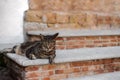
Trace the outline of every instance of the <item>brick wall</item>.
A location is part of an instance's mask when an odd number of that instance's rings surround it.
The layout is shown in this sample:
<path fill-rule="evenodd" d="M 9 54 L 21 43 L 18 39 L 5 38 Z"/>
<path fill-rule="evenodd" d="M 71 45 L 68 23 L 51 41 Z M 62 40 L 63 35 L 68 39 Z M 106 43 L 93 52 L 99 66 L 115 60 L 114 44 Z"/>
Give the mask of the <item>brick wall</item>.
<path fill-rule="evenodd" d="M 44 65 L 38 65 L 23 67 L 17 64 L 13 61 L 6 57 L 7 66 L 11 69 L 11 73 L 12 73 L 11 75 L 13 76 L 14 80 L 59 80 L 72 77 L 77 77 L 91 75 L 103 73 L 112 72 L 116 71 L 120 71 L 120 58 L 115 58 L 105 59 L 97 60 L 83 61 L 73 62 L 63 63 L 59 63 L 51 65 L 48 64 Z"/>
<path fill-rule="evenodd" d="M 29 10 L 26 11 L 25 16 L 25 26 L 26 30 L 45 30 L 49 28 L 52 29 L 116 29 L 120 28 L 120 14 L 119 16 L 120 8 L 120 1 L 118 0 L 29 0 Z"/>
<path fill-rule="evenodd" d="M 66 37 L 58 37 L 56 40 L 56 49 L 71 49 L 82 48 L 86 48 L 101 47 L 105 47 L 116 46 L 120 46 L 120 36 L 114 35 L 112 36 L 78 36 L 70 37 L 72 36 Z M 40 37 L 39 36 L 31 35 L 30 37 L 29 35 L 29 40 L 32 41 L 40 40 Z"/>

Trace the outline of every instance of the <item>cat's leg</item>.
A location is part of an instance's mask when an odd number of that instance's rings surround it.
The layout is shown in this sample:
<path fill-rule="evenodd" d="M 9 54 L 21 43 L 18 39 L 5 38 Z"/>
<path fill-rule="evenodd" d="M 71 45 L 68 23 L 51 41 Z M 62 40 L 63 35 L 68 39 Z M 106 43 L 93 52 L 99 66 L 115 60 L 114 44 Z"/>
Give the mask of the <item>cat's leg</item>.
<path fill-rule="evenodd" d="M 26 57 L 28 58 L 32 60 L 33 60 L 37 59 L 34 54 L 30 54 Z"/>
<path fill-rule="evenodd" d="M 32 60 L 37 59 L 35 55 L 34 54 L 30 54 Z"/>
<path fill-rule="evenodd" d="M 50 64 L 54 64 L 54 62 L 55 64 L 54 59 L 56 55 L 54 54 L 50 56 L 49 57 L 49 62 Z"/>
<path fill-rule="evenodd" d="M 1 50 L 0 53 L 1 54 L 11 53 L 12 48 L 8 48 Z"/>

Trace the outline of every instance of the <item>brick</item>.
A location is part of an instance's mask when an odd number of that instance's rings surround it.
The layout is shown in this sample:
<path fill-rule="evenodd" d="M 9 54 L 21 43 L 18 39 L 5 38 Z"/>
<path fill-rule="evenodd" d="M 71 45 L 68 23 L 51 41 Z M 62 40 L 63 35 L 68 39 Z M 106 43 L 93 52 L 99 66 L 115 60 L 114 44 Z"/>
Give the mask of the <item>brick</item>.
<path fill-rule="evenodd" d="M 42 22 L 42 19 L 43 13 L 39 11 L 35 11 L 29 10 L 30 11 L 26 11 L 25 16 L 25 21 L 32 22 Z"/>
<path fill-rule="evenodd" d="M 114 39 L 112 40 L 109 41 L 111 42 L 117 42 L 119 40 Z"/>
<path fill-rule="evenodd" d="M 100 37 L 98 36 L 93 36 L 95 37 L 91 36 L 88 36 L 84 38 L 87 40 L 100 40 Z"/>
<path fill-rule="evenodd" d="M 103 42 L 99 40 L 95 40 L 94 43 L 96 44 L 100 43 L 101 44 Z"/>
<path fill-rule="evenodd" d="M 115 23 L 119 25 L 120 23 L 120 16 L 119 18 L 118 16 L 114 18 Z"/>
<path fill-rule="evenodd" d="M 115 39 L 111 39 L 113 40 L 110 40 L 110 42 L 117 42 L 119 40 Z"/>
<path fill-rule="evenodd" d="M 108 1 L 104 0 L 103 9 L 104 12 L 111 12 L 115 11 L 115 6 L 114 8 L 115 1 L 114 0 L 110 0 Z M 107 8 L 104 8 L 105 7 Z"/>
<path fill-rule="evenodd" d="M 37 0 L 33 1 L 35 0 L 30 0 L 30 9 L 39 10 L 52 10 L 63 11 L 67 11 L 71 9 L 71 6 L 72 0 L 67 1 L 65 0 L 49 0 L 51 1 L 47 0 Z"/>
<path fill-rule="evenodd" d="M 103 42 L 102 47 L 108 47 L 109 45 L 109 43 L 104 43 Z"/>
<path fill-rule="evenodd" d="M 117 59 L 113 59 L 113 62 L 120 62 L 120 58 L 115 58 Z"/>
<path fill-rule="evenodd" d="M 56 41 L 56 45 L 64 45 L 64 42 L 62 41 Z"/>
<path fill-rule="evenodd" d="M 98 17 L 94 14 L 87 14 L 86 21 L 86 26 L 92 29 L 96 29 L 97 27 L 96 28 L 97 24 L 97 20 L 96 17 Z"/>
<path fill-rule="evenodd" d="M 85 47 L 87 47 L 92 48 L 96 46 L 93 44 L 86 44 Z"/>
<path fill-rule="evenodd" d="M 53 71 L 49 71 L 49 75 L 52 76 L 50 75 L 54 75 L 54 69 Z"/>
<path fill-rule="evenodd" d="M 120 44 L 118 43 L 110 43 L 109 46 L 118 46 Z"/>
<path fill-rule="evenodd" d="M 65 74 L 58 74 L 60 75 L 55 75 L 50 77 L 50 80 L 59 80 L 67 78 L 67 75 Z"/>
<path fill-rule="evenodd" d="M 88 69 L 88 71 L 93 71 L 97 70 L 96 66 L 89 66 Z"/>
<path fill-rule="evenodd" d="M 117 37 L 115 36 L 102 36 L 101 39 L 115 39 Z"/>
<path fill-rule="evenodd" d="M 55 74 L 63 74 L 64 72 L 64 70 L 55 70 Z"/>
<path fill-rule="evenodd" d="M 101 10 L 102 4 L 101 6 L 102 2 L 101 0 L 87 0 L 86 3 L 85 7 L 86 6 L 87 6 L 87 10 L 96 11 L 103 11 Z"/>
<path fill-rule="evenodd" d="M 56 13 L 48 12 L 50 13 L 45 13 L 42 19 L 43 19 L 43 22 L 51 24 L 49 23 L 56 23 Z"/>
<path fill-rule="evenodd" d="M 103 24 L 104 24 L 105 18 L 105 16 L 97 15 L 97 26 Z"/>
<path fill-rule="evenodd" d="M 80 68 L 82 69 L 81 70 L 84 72 L 84 71 L 88 71 L 88 66 L 84 66 Z"/>
<path fill-rule="evenodd" d="M 86 1 L 84 0 L 77 0 L 73 2 L 73 6 L 72 9 L 75 10 L 83 10 L 87 9 L 87 6 L 84 5 L 86 5 Z"/>
<path fill-rule="evenodd" d="M 65 45 L 56 45 L 56 49 L 60 49 L 61 50 L 66 49 Z"/>
<path fill-rule="evenodd" d="M 85 40 L 85 37 L 68 37 L 66 38 L 68 42 L 68 40 L 81 40 L 83 40 L 81 41 Z"/>
<path fill-rule="evenodd" d="M 55 67 L 55 65 L 43 65 L 42 68 L 42 70 L 53 70 Z"/>
<path fill-rule="evenodd" d="M 105 16 L 105 20 L 104 23 L 107 24 L 111 25 L 112 23 L 112 18 L 109 16 Z"/>
<path fill-rule="evenodd" d="M 105 73 L 105 70 L 98 70 L 94 72 L 97 74 Z"/>
<path fill-rule="evenodd" d="M 31 78 L 40 77 L 41 75 L 41 73 L 37 71 L 33 71 L 31 72 L 27 72 L 26 74 L 26 78 Z"/>
<path fill-rule="evenodd" d="M 67 45 L 66 48 L 69 49 L 74 49 L 86 47 L 83 45 L 78 45 L 80 44 L 76 45 Z"/>
<path fill-rule="evenodd" d="M 50 76 L 54 75 L 54 70 L 49 70 L 51 71 L 43 71 L 41 72 L 41 76 Z"/>
<path fill-rule="evenodd" d="M 66 45 L 71 46 L 76 46 L 74 45 L 78 46 L 76 45 L 84 46 L 85 45 L 85 41 L 80 41 L 74 40 L 76 41 L 72 40 L 74 41 L 70 40 L 72 41 L 66 41 Z"/>
<path fill-rule="evenodd" d="M 54 3 L 52 7 L 53 7 L 54 10 L 59 11 L 67 11 L 71 9 L 72 0 L 67 1 L 65 0 L 52 0 L 53 4 Z"/>
<path fill-rule="evenodd" d="M 85 27 L 86 25 L 86 14 L 84 13 L 80 13 L 78 14 L 70 15 L 70 23 L 75 23 L 79 26 L 77 27 Z"/>
<path fill-rule="evenodd" d="M 56 64 L 56 67 L 55 68 L 56 70 L 64 70 L 64 69 L 68 69 L 70 66 L 69 66 L 69 63 L 64 63 L 62 64 L 62 63 Z M 59 65 L 59 66 L 58 66 Z"/>
<path fill-rule="evenodd" d="M 67 67 L 64 71 L 64 74 L 70 74 L 74 72 L 73 68 L 69 68 L 68 70 Z"/>
<path fill-rule="evenodd" d="M 82 66 L 87 66 L 85 65 L 89 66 L 87 65 L 92 65 L 92 62 L 90 61 L 83 61 L 81 62 L 74 62 L 70 64 L 71 67 L 75 67 Z"/>
<path fill-rule="evenodd" d="M 68 23 L 69 21 L 69 15 L 65 14 L 57 14 L 56 19 L 57 19 L 57 23 Z"/>
<path fill-rule="evenodd" d="M 78 68 L 74 68 L 73 71 L 73 72 L 77 73 L 75 72 L 80 72 L 81 70 L 79 67 Z"/>
<path fill-rule="evenodd" d="M 41 9 L 40 6 L 42 2 L 43 1 L 42 0 L 29 0 L 29 8 L 32 9 L 39 9 L 40 10 Z M 42 1 L 41 2 L 40 2 L 38 1 Z"/>
<path fill-rule="evenodd" d="M 46 77 L 41 80 L 50 80 L 50 78 L 48 77 Z"/>
<path fill-rule="evenodd" d="M 96 65 L 103 64 L 103 60 L 94 60 L 92 63 L 92 65 Z"/>
<path fill-rule="evenodd" d="M 108 64 L 112 63 L 113 60 L 111 59 L 104 59 L 103 62 L 103 64 Z"/>
<path fill-rule="evenodd" d="M 25 71 L 35 71 L 39 70 L 40 67 L 38 66 L 30 66 L 26 68 L 25 67 Z"/>

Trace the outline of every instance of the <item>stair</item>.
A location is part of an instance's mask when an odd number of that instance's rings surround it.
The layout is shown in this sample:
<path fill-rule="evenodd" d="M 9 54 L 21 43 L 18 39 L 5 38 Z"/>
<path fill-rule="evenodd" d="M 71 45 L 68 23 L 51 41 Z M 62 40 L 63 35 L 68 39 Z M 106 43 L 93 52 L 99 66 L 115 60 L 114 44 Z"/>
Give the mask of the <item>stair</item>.
<path fill-rule="evenodd" d="M 59 63 L 72 62 L 82 61 L 95 60 L 105 59 L 116 58 L 120 58 L 120 48 L 119 46 L 117 47 L 109 47 L 93 48 L 86 48 L 67 50 L 56 50 L 56 54 L 55 63 Z M 23 66 L 39 65 L 42 65 L 49 64 L 48 61 L 48 59 L 44 59 L 30 60 L 24 56 L 19 55 L 10 53 L 8 53 L 7 56 L 8 57 L 20 65 Z"/>
<path fill-rule="evenodd" d="M 6 64 L 7 62 L 7 67 L 10 68 L 12 74 L 11 74 L 14 78 L 14 80 L 56 80 L 67 79 L 67 78 L 71 80 L 72 77 L 74 79 L 74 77 L 81 77 L 93 75 L 107 73 L 111 72 L 120 71 L 120 47 L 118 46 L 116 47 L 110 47 L 92 48 L 83 48 L 79 49 L 61 50 L 57 50 L 56 53 L 55 64 L 50 65 L 48 62 L 48 59 L 42 59 L 30 60 L 23 56 L 15 54 L 9 53 L 5 56 Z M 87 79 L 90 80 L 95 80 L 93 79 Z M 104 80 L 104 78 L 102 79 Z M 17 76 L 14 76 L 15 75 Z"/>
<path fill-rule="evenodd" d="M 120 71 L 120 43 L 119 38 L 120 40 L 119 31 L 120 30 L 108 30 L 102 31 L 102 30 L 98 32 L 99 31 L 81 31 L 77 30 L 79 31 L 61 31 L 60 34 L 56 40 L 56 53 L 55 64 L 49 64 L 48 59 L 42 59 L 30 60 L 24 56 L 19 55 L 11 53 L 9 53 L 4 56 L 7 66 L 10 70 L 12 77 L 13 75 L 14 80 L 51 80 L 74 79 L 79 79 L 81 76 L 81 79 L 87 77 L 94 76 L 94 75 L 99 77 L 99 73 L 101 76 L 105 74 L 105 78 L 106 77 L 106 73 L 110 73 L 113 72 L 117 74 L 116 72 Z M 47 32 L 38 32 L 34 31 L 32 32 L 28 32 L 28 39 L 31 41 L 39 40 L 40 38 L 39 33 L 47 35 L 48 33 L 51 34 L 54 32 L 49 33 L 51 32 L 45 33 Z M 87 80 L 95 80 L 91 78 Z M 104 80 L 104 78 L 100 78 L 102 79 Z"/>

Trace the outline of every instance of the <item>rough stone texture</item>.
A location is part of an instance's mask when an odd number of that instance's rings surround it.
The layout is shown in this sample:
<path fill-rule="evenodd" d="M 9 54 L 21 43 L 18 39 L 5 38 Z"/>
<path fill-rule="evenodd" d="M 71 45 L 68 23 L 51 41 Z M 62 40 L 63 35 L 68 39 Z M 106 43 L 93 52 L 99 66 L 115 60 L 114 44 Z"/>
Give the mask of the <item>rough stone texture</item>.
<path fill-rule="evenodd" d="M 104 0 L 29 0 L 29 9 L 25 14 L 25 21 L 28 22 L 32 22 L 43 23 L 49 26 L 46 26 L 53 29 L 72 29 L 116 29 L 120 28 L 120 17 L 119 13 L 120 11 L 119 4 L 120 6 L 120 1 L 118 0 L 108 0 L 110 1 Z M 30 30 L 28 26 L 25 26 L 26 28 Z M 70 25 L 73 24 L 75 25 Z"/>
<path fill-rule="evenodd" d="M 120 27 L 120 16 L 116 15 L 113 15 L 96 13 L 88 12 L 90 13 L 84 12 L 63 12 L 42 11 L 30 10 L 26 12 L 26 14 L 25 21 L 29 23 L 29 22 L 33 23 L 34 22 L 40 24 L 40 23 L 43 24 L 43 23 L 47 25 L 51 24 L 51 26 L 47 26 L 48 28 L 55 29 L 59 29 L 57 30 L 63 29 L 67 29 L 65 28 L 70 29 L 96 29 L 94 30 L 99 29 L 119 29 Z M 30 29 L 30 27 L 26 25 L 25 26 L 24 24 L 25 28 Z M 35 27 L 34 25 L 33 28 Z M 37 29 L 40 30 L 42 29 Z M 29 31 L 31 30 L 26 30 Z M 74 25 L 71 25 L 72 24 Z M 45 28 L 46 30 L 46 27 Z"/>
<path fill-rule="evenodd" d="M 120 7 L 118 7 L 120 3 L 120 1 L 118 0 L 108 0 L 110 1 L 102 0 L 103 1 L 99 0 L 68 0 L 70 1 L 62 0 L 54 0 L 56 1 L 52 0 L 48 1 L 50 0 L 29 0 L 30 4 L 30 7 L 28 7 L 32 10 L 47 10 L 62 11 L 67 11 L 74 10 L 79 11 L 77 10 L 91 11 L 106 12 L 115 12 L 120 9 L 118 8 Z"/>

